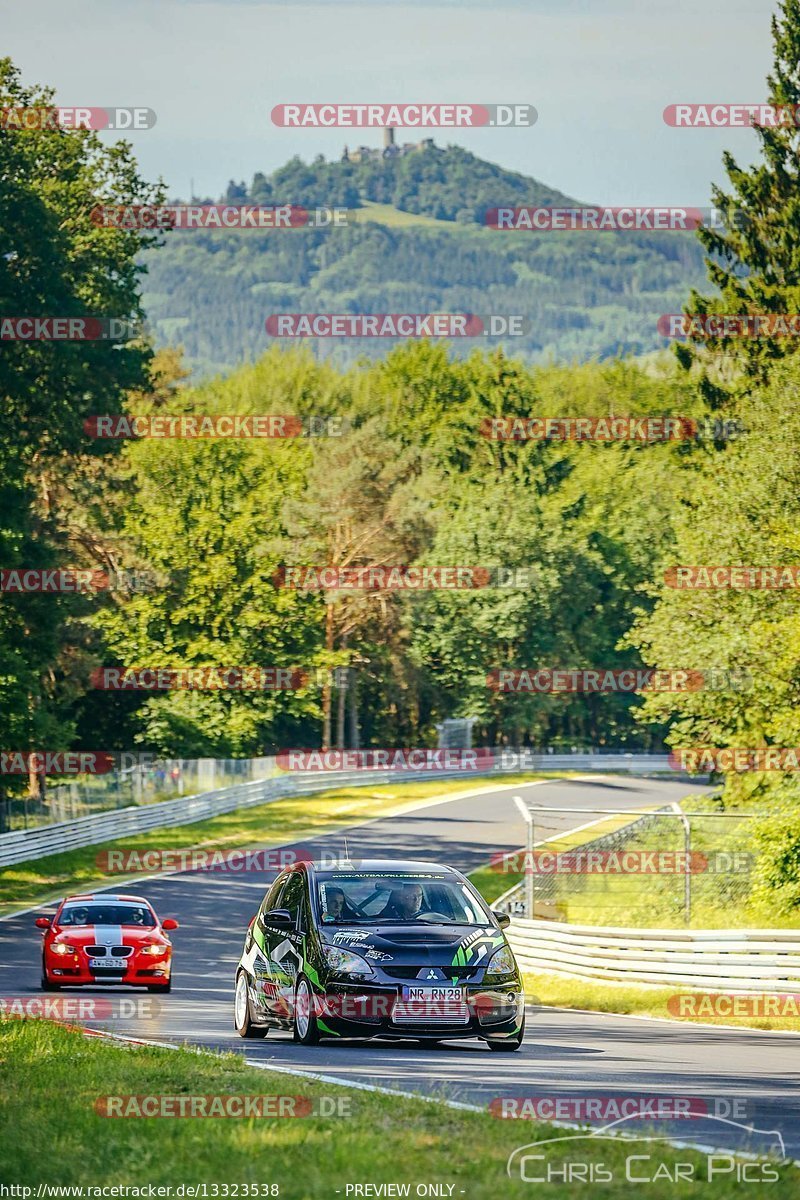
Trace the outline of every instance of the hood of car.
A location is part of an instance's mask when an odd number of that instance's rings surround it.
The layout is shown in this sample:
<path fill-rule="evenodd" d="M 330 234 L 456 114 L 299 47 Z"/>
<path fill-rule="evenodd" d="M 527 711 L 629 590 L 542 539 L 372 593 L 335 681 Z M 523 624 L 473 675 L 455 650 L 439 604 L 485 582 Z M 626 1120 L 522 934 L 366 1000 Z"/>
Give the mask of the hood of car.
<path fill-rule="evenodd" d="M 114 945 L 139 946 L 154 941 L 167 940 L 157 927 L 143 928 L 139 926 L 85 925 L 87 926 L 54 926 L 52 930 L 55 940 L 66 941 L 78 946 L 98 945 L 105 946 Z"/>
<path fill-rule="evenodd" d="M 322 926 L 320 933 L 327 944 L 351 950 L 372 962 L 425 967 L 474 967 L 485 966 L 492 954 L 505 943 L 505 936 L 493 926 L 458 926 L 417 922 L 405 924 L 381 924 L 373 927 L 355 926 Z"/>

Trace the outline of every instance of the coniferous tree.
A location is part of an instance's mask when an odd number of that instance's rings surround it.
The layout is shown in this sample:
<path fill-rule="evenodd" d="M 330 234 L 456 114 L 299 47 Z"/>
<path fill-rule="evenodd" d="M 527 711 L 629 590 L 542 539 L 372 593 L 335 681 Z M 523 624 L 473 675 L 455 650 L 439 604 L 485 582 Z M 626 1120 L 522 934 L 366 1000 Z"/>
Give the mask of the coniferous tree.
<path fill-rule="evenodd" d="M 782 111 L 783 123 L 754 125 L 763 160 L 750 168 L 740 167 L 731 152 L 722 157 L 732 190 L 712 187 L 712 197 L 723 227 L 701 226 L 697 234 L 706 251 L 707 274 L 721 294 L 711 297 L 693 290 L 686 310 L 690 315 L 796 313 L 800 310 L 800 0 L 782 0 L 779 13 L 771 19 L 776 64 L 767 79 L 769 104 Z M 697 361 L 704 367 L 702 389 L 712 408 L 720 407 L 735 380 L 765 381 L 773 362 L 797 349 L 798 339 L 790 336 L 741 337 L 735 334 L 711 338 L 695 336 L 695 345 L 678 346 L 678 357 L 685 367 Z"/>

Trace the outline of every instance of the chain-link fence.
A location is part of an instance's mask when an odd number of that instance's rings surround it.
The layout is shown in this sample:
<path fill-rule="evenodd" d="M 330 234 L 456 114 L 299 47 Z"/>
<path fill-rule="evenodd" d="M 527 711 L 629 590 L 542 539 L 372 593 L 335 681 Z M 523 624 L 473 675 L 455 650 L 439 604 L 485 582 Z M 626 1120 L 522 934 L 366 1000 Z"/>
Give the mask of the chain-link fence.
<path fill-rule="evenodd" d="M 237 784 L 271 777 L 276 771 L 275 756 L 244 759 L 156 759 L 152 756 L 131 754 L 128 758 L 141 760 L 103 774 L 85 776 L 45 789 L 42 797 L 0 795 L 0 832 L 38 827 L 116 809 L 149 804 L 182 796 L 190 796 Z"/>
<path fill-rule="evenodd" d="M 749 905 L 758 857 L 751 840 L 752 821 L 758 814 L 714 811 L 713 802 L 694 796 L 684 812 L 675 806 L 634 818 L 607 818 L 603 823 L 616 826 L 588 840 L 570 835 L 552 838 L 528 851 L 498 859 L 497 869 L 518 880 L 501 899 L 500 906 L 513 914 L 527 915 L 532 896 L 533 916 L 584 925 L 658 927 L 690 924 L 696 927 L 724 927 Z"/>

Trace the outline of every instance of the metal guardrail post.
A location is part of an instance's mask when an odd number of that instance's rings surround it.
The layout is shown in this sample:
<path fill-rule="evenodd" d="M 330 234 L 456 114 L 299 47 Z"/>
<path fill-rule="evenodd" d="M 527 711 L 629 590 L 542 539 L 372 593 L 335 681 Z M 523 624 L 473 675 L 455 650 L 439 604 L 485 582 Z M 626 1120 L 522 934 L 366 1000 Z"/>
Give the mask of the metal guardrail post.
<path fill-rule="evenodd" d="M 534 871 L 535 867 L 534 858 L 534 820 L 533 813 L 520 796 L 514 795 L 514 802 L 526 821 L 527 828 L 525 866 L 525 896 L 526 916 L 529 920 L 534 918 Z"/>
<path fill-rule="evenodd" d="M 684 832 L 684 849 L 685 855 L 684 878 L 684 918 L 686 926 L 691 923 L 691 878 L 692 874 L 691 851 L 691 828 L 690 821 L 677 802 L 673 802 L 671 806 L 680 819 Z"/>

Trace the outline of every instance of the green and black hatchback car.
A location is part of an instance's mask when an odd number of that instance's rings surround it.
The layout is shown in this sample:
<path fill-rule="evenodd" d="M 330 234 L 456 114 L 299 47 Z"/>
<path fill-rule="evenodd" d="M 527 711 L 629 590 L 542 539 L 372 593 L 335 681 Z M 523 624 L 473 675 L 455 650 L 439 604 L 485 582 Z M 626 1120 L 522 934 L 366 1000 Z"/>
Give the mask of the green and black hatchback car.
<path fill-rule="evenodd" d="M 520 973 L 503 931 L 510 918 L 491 911 L 466 878 L 455 869 L 424 862 L 379 860 L 344 864 L 333 869 L 302 861 L 277 876 L 248 928 L 235 978 L 235 1026 L 241 1037 L 263 1037 L 270 1028 L 292 1030 L 297 1041 L 313 1045 L 322 1037 L 370 1038 L 381 1037 L 433 1040 L 480 1037 L 496 1051 L 514 1051 L 521 1046 L 524 1034 L 524 994 Z"/>

